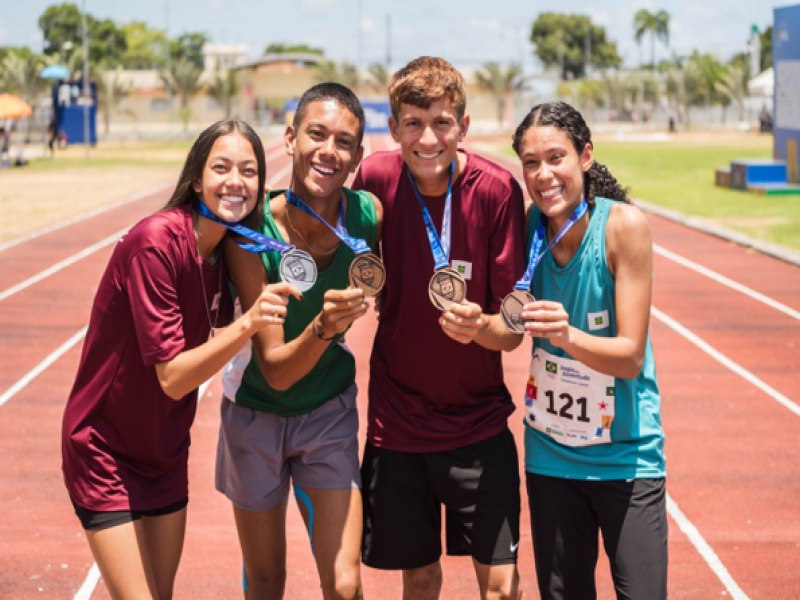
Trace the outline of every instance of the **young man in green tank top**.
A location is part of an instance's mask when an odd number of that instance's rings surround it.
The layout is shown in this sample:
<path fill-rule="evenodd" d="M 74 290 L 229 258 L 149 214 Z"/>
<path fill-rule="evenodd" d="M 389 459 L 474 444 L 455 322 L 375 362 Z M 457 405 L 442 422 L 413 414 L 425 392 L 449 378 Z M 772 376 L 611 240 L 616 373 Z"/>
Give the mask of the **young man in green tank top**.
<path fill-rule="evenodd" d="M 246 309 L 269 282 L 285 279 L 304 289 L 301 300 L 291 298 L 283 327 L 253 339 L 253 356 L 227 368 L 217 462 L 216 487 L 232 501 L 244 561 L 246 597 L 281 598 L 284 592 L 286 547 L 285 522 L 290 479 L 309 532 L 324 597 L 358 598 L 362 596 L 359 561 L 362 521 L 357 435 L 359 423 L 356 405 L 355 360 L 341 337 L 355 320 L 366 313 L 368 306 L 363 289 L 350 286 L 350 266 L 359 250 L 353 239 L 364 241 L 361 252 L 377 247 L 382 213 L 381 205 L 372 194 L 344 189 L 346 178 L 355 170 L 363 154 L 364 112 L 356 96 L 345 86 L 327 82 L 310 88 L 300 99 L 292 125 L 286 129 L 285 144 L 294 166 L 289 190 L 271 190 L 257 223 L 249 224 L 267 236 L 305 252 L 290 259 L 275 251 L 248 253 L 230 241 L 225 250 L 242 308 Z"/>

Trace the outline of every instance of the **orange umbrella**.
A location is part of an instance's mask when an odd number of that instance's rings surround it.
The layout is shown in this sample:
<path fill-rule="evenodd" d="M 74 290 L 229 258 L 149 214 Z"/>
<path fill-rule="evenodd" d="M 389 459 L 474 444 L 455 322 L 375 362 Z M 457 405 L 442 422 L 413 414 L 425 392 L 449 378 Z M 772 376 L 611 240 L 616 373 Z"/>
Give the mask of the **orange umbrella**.
<path fill-rule="evenodd" d="M 18 119 L 31 116 L 32 110 L 30 106 L 23 100 L 19 97 L 12 94 L 4 93 L 0 93 L 0 119 Z"/>

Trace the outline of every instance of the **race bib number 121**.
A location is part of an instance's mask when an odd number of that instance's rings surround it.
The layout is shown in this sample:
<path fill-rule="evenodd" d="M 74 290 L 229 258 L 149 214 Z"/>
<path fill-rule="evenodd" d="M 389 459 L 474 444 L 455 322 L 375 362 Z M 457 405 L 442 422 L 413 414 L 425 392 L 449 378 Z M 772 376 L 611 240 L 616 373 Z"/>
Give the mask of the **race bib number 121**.
<path fill-rule="evenodd" d="M 573 359 L 555 356 L 537 347 L 532 356 L 529 379 L 525 394 L 526 423 L 562 444 L 570 446 L 585 446 L 611 442 L 610 430 L 614 418 L 615 386 L 614 377 L 596 371 Z"/>

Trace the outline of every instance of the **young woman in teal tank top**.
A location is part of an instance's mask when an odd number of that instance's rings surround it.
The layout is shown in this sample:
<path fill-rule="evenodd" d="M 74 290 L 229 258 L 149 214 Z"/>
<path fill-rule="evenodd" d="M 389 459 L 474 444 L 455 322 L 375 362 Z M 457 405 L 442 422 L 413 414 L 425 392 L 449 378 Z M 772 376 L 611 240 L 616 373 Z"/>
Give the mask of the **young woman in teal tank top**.
<path fill-rule="evenodd" d="M 291 484 L 308 529 L 324 597 L 361 598 L 360 549 L 362 527 L 355 375 L 355 360 L 341 338 L 353 322 L 365 314 L 368 306 L 362 289 L 349 286 L 349 267 L 355 256 L 354 242 L 342 234 L 363 240 L 370 250 L 377 248 L 382 211 L 379 201 L 368 192 L 353 192 L 343 187 L 347 177 L 356 169 L 363 153 L 364 112 L 356 96 L 344 85 L 329 83 L 313 86 L 300 98 L 292 124 L 283 137 L 293 166 L 290 189 L 269 192 L 259 221 L 249 225 L 267 236 L 306 252 L 303 269 L 281 268 L 279 252 L 247 253 L 231 242 L 226 247 L 226 257 L 242 308 L 246 308 L 269 283 L 285 279 L 306 290 L 289 299 L 284 325 L 253 338 L 252 355 L 243 371 L 234 365 L 228 373 L 239 373 L 235 383 L 225 377 L 215 486 L 232 501 L 243 558 L 245 586 L 249 597 L 282 597 L 284 590 L 286 548 L 285 525 L 287 500 Z"/>
<path fill-rule="evenodd" d="M 522 309 L 525 331 L 534 339 L 530 373 L 525 390 L 526 458 L 527 483 L 539 591 L 543 599 L 596 598 L 594 575 L 598 553 L 598 530 L 602 535 L 618 597 L 666 599 L 667 537 L 664 442 L 654 361 L 648 332 L 652 286 L 652 242 L 647 220 L 606 168 L 594 160 L 591 132 L 578 111 L 561 101 L 535 106 L 516 129 L 512 144 L 521 161 L 525 183 L 533 201 L 529 221 L 530 238 L 538 247 L 535 257 L 547 249 L 534 271 L 530 288 L 535 300 Z"/>

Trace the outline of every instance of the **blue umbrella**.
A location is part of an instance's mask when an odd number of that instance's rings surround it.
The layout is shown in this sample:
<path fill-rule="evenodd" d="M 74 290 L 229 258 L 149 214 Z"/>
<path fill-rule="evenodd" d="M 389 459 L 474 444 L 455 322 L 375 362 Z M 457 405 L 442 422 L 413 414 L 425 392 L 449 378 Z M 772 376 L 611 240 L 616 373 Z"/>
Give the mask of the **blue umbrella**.
<path fill-rule="evenodd" d="M 65 67 L 61 65 L 57 64 L 53 64 L 44 68 L 40 73 L 40 78 L 47 79 L 68 79 L 70 75 L 69 70 Z"/>

